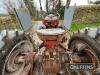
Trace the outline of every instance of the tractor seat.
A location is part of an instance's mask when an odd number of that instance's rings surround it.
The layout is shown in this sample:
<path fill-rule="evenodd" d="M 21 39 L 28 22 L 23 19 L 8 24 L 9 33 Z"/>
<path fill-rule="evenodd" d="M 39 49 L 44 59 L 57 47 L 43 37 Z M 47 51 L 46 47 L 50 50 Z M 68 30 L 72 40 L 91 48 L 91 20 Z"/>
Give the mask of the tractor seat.
<path fill-rule="evenodd" d="M 52 28 L 50 29 L 43 29 L 37 30 L 37 33 L 39 37 L 42 41 L 49 40 L 49 41 L 53 41 L 56 40 L 54 41 L 61 40 L 62 39 L 64 34 L 65 34 L 65 30 L 60 28 Z"/>
<path fill-rule="evenodd" d="M 37 30 L 37 33 L 43 35 L 61 35 L 65 33 L 65 30 L 60 28 L 52 28 L 50 29 L 41 29 Z"/>

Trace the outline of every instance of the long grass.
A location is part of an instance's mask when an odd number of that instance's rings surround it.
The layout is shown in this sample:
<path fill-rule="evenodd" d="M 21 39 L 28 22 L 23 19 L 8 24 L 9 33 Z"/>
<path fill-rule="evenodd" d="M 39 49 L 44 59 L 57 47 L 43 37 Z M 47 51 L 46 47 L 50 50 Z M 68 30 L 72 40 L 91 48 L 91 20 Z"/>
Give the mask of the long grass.
<path fill-rule="evenodd" d="M 82 29 L 86 27 L 100 27 L 100 22 L 96 22 L 98 23 L 84 23 L 78 24 L 76 23 L 72 24 L 71 31 L 78 31 L 76 30 Z"/>

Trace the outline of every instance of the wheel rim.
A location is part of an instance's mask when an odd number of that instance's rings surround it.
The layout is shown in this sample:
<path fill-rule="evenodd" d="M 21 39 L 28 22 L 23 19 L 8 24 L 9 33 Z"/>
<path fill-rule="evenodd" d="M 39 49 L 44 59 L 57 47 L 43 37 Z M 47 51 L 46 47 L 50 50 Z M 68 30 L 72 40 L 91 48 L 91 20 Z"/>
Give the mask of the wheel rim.
<path fill-rule="evenodd" d="M 84 59 L 87 59 L 88 60 L 88 62 L 85 62 L 85 63 L 93 63 L 94 64 L 95 69 L 98 68 L 98 65 L 99 65 L 98 59 L 99 60 L 94 51 L 93 50 L 87 43 L 85 43 L 84 41 L 81 41 L 81 40 L 76 40 L 71 43 L 70 49 L 73 49 L 71 50 L 74 55 L 74 53 L 77 53 L 78 56 L 80 57 L 80 55 L 79 54 L 83 53 L 83 57 L 84 57 Z M 73 59 L 72 60 L 73 61 Z M 85 53 L 85 54 L 84 54 Z M 83 63 L 84 63 L 84 62 Z"/>
<path fill-rule="evenodd" d="M 6 59 L 5 64 L 4 66 L 2 75 L 28 75 L 28 74 L 30 70 L 32 65 L 30 63 L 26 63 L 25 58 L 24 60 L 25 54 L 26 53 L 28 53 L 33 52 L 33 48 L 32 44 L 28 41 L 25 40 L 20 42 L 14 47 L 13 48 L 10 53 Z"/>

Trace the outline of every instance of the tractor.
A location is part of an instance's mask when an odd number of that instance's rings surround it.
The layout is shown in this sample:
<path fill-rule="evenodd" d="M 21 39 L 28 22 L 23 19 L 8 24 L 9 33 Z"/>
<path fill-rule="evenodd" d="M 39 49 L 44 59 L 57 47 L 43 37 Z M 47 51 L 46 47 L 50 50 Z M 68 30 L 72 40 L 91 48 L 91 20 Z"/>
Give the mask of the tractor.
<path fill-rule="evenodd" d="M 100 29 L 98 28 L 87 28 L 80 30 L 79 30 L 76 32 L 70 33 L 68 29 L 70 28 L 70 25 L 69 25 L 72 20 L 73 12 L 74 12 L 73 7 L 66 8 L 67 12 L 65 13 L 65 18 L 68 18 L 68 20 L 67 20 L 63 21 L 65 22 L 64 26 L 59 25 L 59 15 L 57 14 L 47 14 L 44 16 L 42 21 L 43 25 L 44 26 L 40 26 L 38 30 L 34 31 L 34 30 L 32 27 L 32 26 L 29 13 L 26 9 L 20 10 L 18 10 L 14 9 L 14 11 L 18 21 L 20 24 L 23 30 L 24 31 L 19 32 L 16 30 L 12 30 L 6 29 L 8 30 L 2 30 L 0 33 L 0 38 L 1 36 L 0 43 L 0 75 L 100 75 L 100 61 L 99 63 L 100 57 Z M 84 64 L 92 64 L 93 68 L 88 70 L 88 69 L 79 69 L 72 69 L 70 65 L 74 64 L 72 65 L 77 64 L 75 65 Z M 42 43 L 38 45 L 36 42 L 38 38 L 42 41 Z M 37 39 L 33 39 L 35 35 L 35 33 L 38 37 Z M 69 15 L 66 15 L 66 13 L 68 14 L 69 11 L 70 13 Z M 70 20 L 69 20 L 69 16 L 70 14 Z"/>

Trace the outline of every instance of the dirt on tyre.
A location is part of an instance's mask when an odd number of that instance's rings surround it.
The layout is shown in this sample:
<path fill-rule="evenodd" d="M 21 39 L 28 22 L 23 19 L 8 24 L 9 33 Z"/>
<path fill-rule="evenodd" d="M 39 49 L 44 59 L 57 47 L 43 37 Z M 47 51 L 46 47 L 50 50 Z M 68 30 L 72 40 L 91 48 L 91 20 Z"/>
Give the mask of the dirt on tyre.
<path fill-rule="evenodd" d="M 99 75 L 100 73 L 100 61 L 99 63 L 100 59 L 100 41 L 99 37 L 100 39 L 100 34 L 98 33 L 98 29 L 96 28 L 95 30 L 94 28 L 95 32 L 92 30 L 94 29 L 87 29 L 81 30 L 77 32 L 76 32 L 72 35 L 70 40 L 69 41 L 68 48 L 71 50 L 72 54 L 72 59 L 71 57 L 72 61 L 70 62 L 77 63 L 91 63 L 95 64 L 95 71 L 88 71 L 84 70 L 80 72 L 79 70 L 77 73 L 77 74 L 84 75 Z M 93 32 L 95 33 L 93 34 L 89 34 L 91 33 Z"/>
<path fill-rule="evenodd" d="M 17 61 L 17 58 L 19 58 L 23 56 L 21 53 L 26 52 L 24 51 L 30 52 L 34 51 L 33 50 L 32 42 L 31 41 L 29 35 L 27 35 L 21 32 L 22 33 L 18 33 L 18 31 L 12 30 L 5 30 L 6 33 L 3 33 L 1 32 L 0 36 L 2 36 L 2 39 L 0 41 L 1 45 L 0 46 L 0 75 L 21 75 L 20 74 L 20 73 L 19 72 L 16 71 L 20 70 L 20 72 L 23 70 L 25 71 L 25 69 L 21 67 L 25 67 L 25 64 L 21 62 L 19 63 L 20 62 L 15 62 L 15 58 Z M 13 37 L 11 37 L 12 34 Z M 26 47 L 27 50 L 25 50 Z M 17 73 L 19 73 L 19 74 L 17 74 Z"/>

